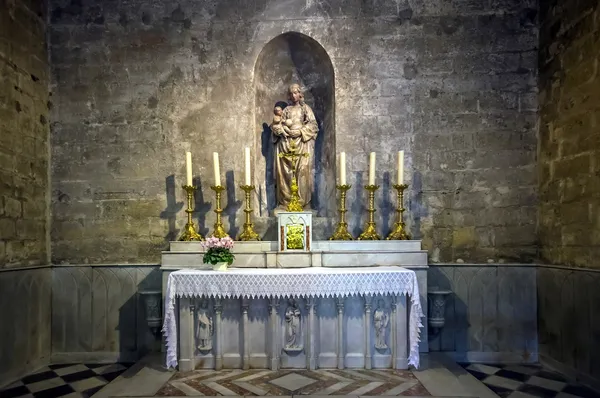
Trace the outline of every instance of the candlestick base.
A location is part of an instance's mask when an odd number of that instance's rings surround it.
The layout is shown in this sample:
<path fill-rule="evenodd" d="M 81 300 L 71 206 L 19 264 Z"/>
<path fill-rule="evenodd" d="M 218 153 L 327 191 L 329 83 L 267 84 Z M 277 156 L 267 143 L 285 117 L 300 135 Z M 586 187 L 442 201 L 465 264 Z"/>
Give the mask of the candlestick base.
<path fill-rule="evenodd" d="M 214 230 L 210 237 L 222 238 L 230 236 L 225 232 L 224 227 L 221 221 L 221 215 L 222 211 L 221 204 L 221 192 L 225 190 L 225 187 L 218 185 L 220 186 L 211 186 L 211 189 L 215 191 L 216 197 L 216 207 L 214 211 L 216 214 L 216 221 L 214 225 Z"/>
<path fill-rule="evenodd" d="M 254 231 L 252 223 L 248 224 L 244 223 L 243 228 L 243 232 L 239 235 L 238 240 L 241 241 L 259 241 L 261 240 L 258 234 Z"/>
<path fill-rule="evenodd" d="M 348 224 L 346 223 L 339 222 L 334 233 L 329 239 L 330 240 L 341 240 L 345 241 L 352 240 L 354 239 L 348 230 Z"/>
<path fill-rule="evenodd" d="M 251 193 L 256 187 L 252 185 L 242 185 L 240 186 L 245 192 L 245 203 L 246 207 L 244 211 L 246 215 L 242 233 L 239 235 L 238 240 L 243 241 L 260 241 L 259 235 L 254 231 L 250 216 L 252 212 L 251 203 Z"/>
<path fill-rule="evenodd" d="M 188 219 L 183 232 L 177 241 L 202 241 L 203 239 L 201 235 L 196 231 L 192 218 L 193 208 L 192 208 L 194 193 L 197 187 L 192 185 L 183 185 L 182 188 L 186 191 L 187 203 L 187 209 L 185 210 Z"/>
<path fill-rule="evenodd" d="M 404 190 L 409 186 L 406 184 L 396 184 L 392 187 L 397 190 L 398 203 L 396 213 L 397 211 L 397 219 L 391 232 L 386 238 L 386 240 L 410 240 L 411 238 L 410 234 L 406 231 L 405 227 L 405 223 L 403 221 L 403 214 L 405 210 L 403 206 L 403 196 Z"/>
<path fill-rule="evenodd" d="M 369 193 L 369 206 L 368 210 L 369 214 L 369 219 L 364 230 L 357 239 L 360 240 L 378 240 L 382 239 L 376 230 L 376 224 L 374 219 L 374 215 L 376 211 L 374 198 L 375 192 L 380 186 L 374 185 L 368 185 L 364 187 Z"/>
<path fill-rule="evenodd" d="M 334 233 L 328 240 L 343 240 L 345 241 L 354 239 L 348 230 L 348 225 L 345 218 L 345 215 L 347 211 L 345 206 L 346 198 L 346 193 L 351 187 L 351 185 L 343 184 L 345 185 L 338 185 L 337 188 L 340 192 L 340 202 L 339 206 L 340 220 L 337 225 L 336 229 Z"/>
<path fill-rule="evenodd" d="M 183 233 L 181 235 L 178 240 L 181 241 L 203 241 L 203 239 L 201 235 L 197 232 L 193 223 L 186 223 Z"/>
<path fill-rule="evenodd" d="M 403 222 L 399 223 L 395 223 L 393 229 L 390 233 L 386 238 L 386 240 L 409 240 L 411 239 L 410 235 L 405 229 L 405 224 L 406 223 Z"/>
<path fill-rule="evenodd" d="M 360 240 L 381 240 L 381 236 L 377 233 L 376 228 L 376 224 L 373 222 L 368 222 L 366 227 L 365 229 L 360 235 L 357 239 Z"/>

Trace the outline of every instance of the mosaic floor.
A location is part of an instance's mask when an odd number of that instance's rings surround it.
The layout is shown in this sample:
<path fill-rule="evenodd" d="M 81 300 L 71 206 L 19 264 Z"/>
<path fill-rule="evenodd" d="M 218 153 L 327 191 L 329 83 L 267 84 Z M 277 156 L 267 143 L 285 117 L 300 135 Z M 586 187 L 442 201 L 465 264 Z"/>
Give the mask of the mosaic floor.
<path fill-rule="evenodd" d="M 305 396 L 352 396 L 356 398 L 370 396 L 390 396 L 510 398 L 600 398 L 600 394 L 581 385 L 569 382 L 564 376 L 535 365 L 511 365 L 457 364 L 453 362 L 435 360 L 417 371 L 345 369 L 321 369 L 313 371 L 301 370 L 226 370 L 222 371 L 202 370 L 184 373 L 164 370 L 161 358 L 154 362 L 141 362 L 135 365 L 121 363 L 96 365 L 90 364 L 53 365 L 43 368 L 0 390 L 0 398 L 26 397 L 47 398 L 60 397 L 73 398 L 86 397 L 103 398 L 136 396 L 140 398 L 188 396 Z"/>
<path fill-rule="evenodd" d="M 164 396 L 203 395 L 211 396 L 224 395 L 288 395 L 346 395 L 429 396 L 429 393 L 410 371 L 378 370 L 364 370 L 317 370 L 313 371 L 301 370 L 286 370 L 280 371 L 258 370 L 243 371 L 239 370 L 227 371 L 200 371 L 176 374 L 156 395 Z"/>
<path fill-rule="evenodd" d="M 461 364 L 467 371 L 483 383 L 501 398 L 531 398 L 535 397 L 554 398 L 572 398 L 576 397 L 595 398 L 600 398 L 600 394 L 578 384 L 571 383 L 563 376 L 557 373 L 546 370 L 537 365 L 507 365 Z"/>
<path fill-rule="evenodd" d="M 111 364 L 70 364 L 52 365 L 42 368 L 0 391 L 0 398 L 26 397 L 49 398 L 66 396 L 75 398 L 80 397 L 90 397 L 127 370 L 133 364 L 117 363 Z"/>

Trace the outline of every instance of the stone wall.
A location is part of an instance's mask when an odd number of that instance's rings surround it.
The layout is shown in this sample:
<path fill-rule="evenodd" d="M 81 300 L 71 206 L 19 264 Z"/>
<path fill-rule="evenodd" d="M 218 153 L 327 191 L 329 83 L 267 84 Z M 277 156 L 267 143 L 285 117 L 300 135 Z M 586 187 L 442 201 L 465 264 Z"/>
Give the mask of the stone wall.
<path fill-rule="evenodd" d="M 157 267 L 122 266 L 55 266 L 52 270 L 52 362 L 64 363 L 120 361 L 127 362 L 136 361 L 146 352 L 158 349 L 156 340 L 147 324 L 143 298 L 140 292 L 153 290 L 161 292 L 161 276 Z"/>
<path fill-rule="evenodd" d="M 542 260 L 548 263 L 587 267 L 598 267 L 597 258 L 600 252 L 600 74 L 597 67 L 600 60 L 600 5 L 595 1 L 541 1 L 540 49 L 540 120 L 539 124 L 540 202 L 539 232 Z"/>
<path fill-rule="evenodd" d="M 2 316 L 0 323 L 0 359 L 0 386 L 47 363 L 50 355 L 51 281 L 50 269 L 45 266 L 49 263 L 48 204 L 49 119 L 48 102 L 49 70 L 47 56 L 46 27 L 46 4 L 42 1 L 18 1 L 0 0 L 0 305 Z"/>
<path fill-rule="evenodd" d="M 540 356 L 545 361 L 600 388 L 600 363 L 594 353 L 599 351 L 598 340 L 600 324 L 593 314 L 598 313 L 598 257 L 600 250 L 600 81 L 598 66 L 600 59 L 600 5 L 597 1 L 540 1 L 540 71 L 539 80 L 540 102 L 539 162 L 540 190 L 539 234 L 542 262 L 559 266 L 541 265 L 538 272 L 539 328 Z"/>
<path fill-rule="evenodd" d="M 47 202 L 49 149 L 48 145 L 49 127 L 48 95 L 49 73 L 46 40 L 46 12 L 44 2 L 33 1 L 27 2 L 2 0 L 0 4 L 0 268 L 48 264 L 47 236 L 48 208 Z"/>
<path fill-rule="evenodd" d="M 0 333 L 2 337 L 0 344 L 0 388 L 29 373 L 47 364 L 50 359 L 51 347 L 51 288 L 52 278 L 50 266 L 34 269 L 13 269 L 0 271 L 0 305 L 2 316 L 0 324 Z"/>
<path fill-rule="evenodd" d="M 452 356 L 455 360 L 465 362 L 504 363 L 532 363 L 538 360 L 537 282 L 535 265 L 466 265 L 441 264 L 429 266 L 428 274 L 428 291 L 451 291 L 446 300 L 445 315 L 445 326 L 438 332 L 429 327 L 429 350 L 445 352 Z"/>
<path fill-rule="evenodd" d="M 600 310 L 600 272 L 596 269 L 584 269 L 576 267 L 539 266 L 537 272 L 538 302 L 539 342 L 540 359 L 551 366 L 557 368 L 566 374 L 580 379 L 600 390 L 600 358 L 596 353 L 600 352 L 600 319 L 597 315 Z"/>
<path fill-rule="evenodd" d="M 221 169 L 228 191 L 224 201 L 226 226 L 234 235 L 243 221 L 240 185 L 243 168 L 243 146 L 252 147 L 255 167 L 260 165 L 263 126 L 256 122 L 255 64 L 265 45 L 284 32 L 294 31 L 319 42 L 334 67 L 335 129 L 335 153 L 348 152 L 350 228 L 356 236 L 366 221 L 364 184 L 368 173 L 368 152 L 377 151 L 378 179 L 377 215 L 381 234 L 386 235 L 393 223 L 395 196 L 390 191 L 395 178 L 396 151 L 406 150 L 408 222 L 414 237 L 422 238 L 434 261 L 529 261 L 536 256 L 536 211 L 537 189 L 535 158 L 537 107 L 537 8 L 535 1 L 497 0 L 487 2 L 407 1 L 233 1 L 207 2 L 181 1 L 116 2 L 60 0 L 52 1 L 52 151 L 53 211 L 52 256 L 55 263 L 101 263 L 156 262 L 168 239 L 175 237 L 184 223 L 183 202 L 184 151 L 191 149 L 198 191 L 196 220 L 205 234 L 213 229 L 212 151 L 221 153 Z M 261 212 L 267 184 L 261 172 L 253 178 L 257 191 L 254 204 L 258 229 L 269 239 L 272 222 Z M 326 238 L 331 231 L 334 219 L 317 217 L 315 229 L 318 238 Z"/>

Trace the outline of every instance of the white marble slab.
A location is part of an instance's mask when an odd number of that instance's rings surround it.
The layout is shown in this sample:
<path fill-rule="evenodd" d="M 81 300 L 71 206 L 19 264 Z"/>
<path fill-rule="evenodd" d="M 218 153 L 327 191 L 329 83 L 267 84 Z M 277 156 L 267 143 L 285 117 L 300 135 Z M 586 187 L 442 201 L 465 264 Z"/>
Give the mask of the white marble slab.
<path fill-rule="evenodd" d="M 244 268 L 287 268 L 310 267 L 353 267 L 376 266 L 428 266 L 427 252 L 421 249 L 421 241 L 314 241 L 311 252 L 283 252 L 277 251 L 277 242 L 236 242 L 233 251 L 236 257 L 231 267 Z M 200 242 L 171 242 L 171 250 L 162 253 L 162 269 L 182 269 L 187 268 L 210 269 L 210 265 L 205 265 L 202 260 L 204 249 Z"/>

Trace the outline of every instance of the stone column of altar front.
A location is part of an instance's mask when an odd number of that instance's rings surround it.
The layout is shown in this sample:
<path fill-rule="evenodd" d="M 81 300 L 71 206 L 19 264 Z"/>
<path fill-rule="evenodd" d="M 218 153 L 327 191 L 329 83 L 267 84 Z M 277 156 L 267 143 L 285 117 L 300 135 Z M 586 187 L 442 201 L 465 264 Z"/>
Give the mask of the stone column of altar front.
<path fill-rule="evenodd" d="M 345 365 L 344 364 L 344 356 L 343 331 L 343 317 L 344 303 L 345 297 L 338 297 L 336 301 L 337 307 L 337 334 L 338 332 L 337 340 L 338 344 L 337 355 L 337 365 L 338 369 L 344 369 Z"/>
<path fill-rule="evenodd" d="M 194 319 L 194 312 L 195 308 L 191 305 L 191 299 L 182 297 L 178 299 L 179 301 L 179 305 L 180 339 L 180 347 L 179 370 L 185 372 L 190 371 L 195 369 L 195 358 Z"/>
<path fill-rule="evenodd" d="M 221 370 L 223 367 L 223 360 L 222 341 L 223 337 L 222 328 L 222 312 L 223 308 L 222 303 L 222 299 L 216 297 L 214 306 L 215 314 L 215 347 L 214 351 L 215 363 L 215 370 Z"/>
<path fill-rule="evenodd" d="M 365 347 L 364 353 L 365 351 L 364 365 L 366 369 L 372 369 L 371 340 L 371 310 L 372 296 L 368 295 L 364 295 L 364 325 Z"/>
<path fill-rule="evenodd" d="M 250 367 L 250 363 L 249 346 L 250 342 L 249 337 L 249 321 L 248 316 L 249 304 L 249 300 L 246 298 L 242 298 L 241 302 L 242 314 L 243 343 L 243 369 L 247 371 Z"/>
<path fill-rule="evenodd" d="M 271 336 L 270 359 L 270 370 L 278 370 L 279 366 L 279 356 L 278 345 L 277 343 L 279 338 L 278 329 L 278 319 L 279 303 L 279 299 L 275 298 L 271 298 L 269 304 L 271 327 Z"/>
<path fill-rule="evenodd" d="M 397 328 L 395 335 L 395 344 L 393 345 L 393 349 L 396 355 L 395 362 L 392 363 L 392 366 L 397 369 L 408 369 L 408 356 L 409 350 L 408 341 L 409 319 L 409 313 L 407 301 L 411 299 L 404 294 L 404 295 L 397 296 L 395 308 L 395 316 L 397 319 L 395 323 Z"/>

